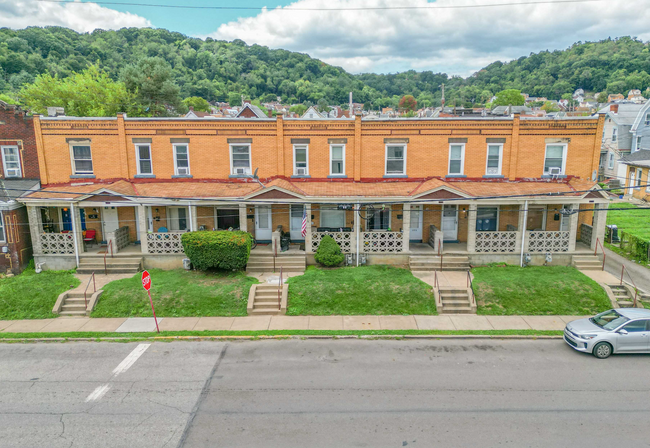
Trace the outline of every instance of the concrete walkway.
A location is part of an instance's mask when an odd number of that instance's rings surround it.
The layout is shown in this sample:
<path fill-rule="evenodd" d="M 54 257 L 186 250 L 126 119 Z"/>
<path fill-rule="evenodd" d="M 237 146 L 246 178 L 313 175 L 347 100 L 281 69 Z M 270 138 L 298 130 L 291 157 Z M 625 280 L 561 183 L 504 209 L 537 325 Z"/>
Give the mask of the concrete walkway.
<path fill-rule="evenodd" d="M 444 287 L 452 287 L 467 288 L 467 271 L 437 271 L 437 278 L 439 286 Z M 411 273 L 416 277 L 433 287 L 437 287 L 435 284 L 436 273 L 433 271 L 416 271 Z"/>
<path fill-rule="evenodd" d="M 617 278 L 617 283 L 619 282 L 622 268 L 622 265 L 624 265 L 639 289 L 644 291 L 650 294 L 650 271 L 647 267 L 631 261 L 612 251 L 606 248 L 605 247 L 606 260 L 605 269 Z M 628 282 L 630 281 L 630 277 L 626 274 L 623 279 Z"/>
<path fill-rule="evenodd" d="M 437 316 L 415 315 L 404 316 L 400 315 L 378 316 L 257 316 L 235 317 L 198 317 L 158 318 L 160 331 L 217 331 L 221 330 L 242 331 L 287 330 L 532 330 L 563 330 L 567 322 L 587 316 L 499 316 L 453 315 Z M 91 318 L 61 317 L 50 319 L 0 321 L 0 332 L 9 333 L 52 332 L 136 332 L 155 331 L 154 318 Z"/>

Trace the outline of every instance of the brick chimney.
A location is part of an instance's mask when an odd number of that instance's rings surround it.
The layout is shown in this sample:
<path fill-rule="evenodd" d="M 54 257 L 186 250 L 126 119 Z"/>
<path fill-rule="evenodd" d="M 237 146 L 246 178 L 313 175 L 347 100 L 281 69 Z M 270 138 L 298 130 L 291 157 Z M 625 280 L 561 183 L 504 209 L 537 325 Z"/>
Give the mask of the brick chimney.
<path fill-rule="evenodd" d="M 617 104 L 613 104 L 611 105 L 610 106 L 610 112 L 617 114 L 618 112 L 619 105 Z"/>

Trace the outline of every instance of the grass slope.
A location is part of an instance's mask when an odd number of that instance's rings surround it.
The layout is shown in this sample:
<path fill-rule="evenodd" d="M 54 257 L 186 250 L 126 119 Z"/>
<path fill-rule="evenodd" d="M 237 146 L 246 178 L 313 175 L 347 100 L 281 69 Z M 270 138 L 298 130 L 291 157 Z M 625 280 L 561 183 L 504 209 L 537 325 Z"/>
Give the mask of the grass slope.
<path fill-rule="evenodd" d="M 473 283 L 478 307 L 477 313 L 485 315 L 585 315 L 594 314 L 610 308 L 610 303 L 604 290 L 594 281 L 572 267 L 556 266 L 521 267 L 515 266 L 478 267 L 471 270 L 474 277 Z"/>
<path fill-rule="evenodd" d="M 609 210 L 607 216 L 607 225 L 613 224 L 617 225 L 619 229 L 631 233 L 644 240 L 650 241 L 650 209 L 646 208 L 640 208 L 633 204 L 625 203 L 613 203 L 609 205 L 611 209 L 636 209 L 634 210 Z"/>
<path fill-rule="evenodd" d="M 80 283 L 71 271 L 44 271 L 37 275 L 33 269 L 28 269 L 19 275 L 13 277 L 0 279 L 0 320 L 31 319 L 50 318 L 57 316 L 51 311 L 59 295 L 69 289 L 77 287 Z"/>
<path fill-rule="evenodd" d="M 409 270 L 379 265 L 331 269 L 308 268 L 304 275 L 289 279 L 288 315 L 357 315 L 436 314 L 435 300 L 430 286 L 413 276 Z"/>
<path fill-rule="evenodd" d="M 157 316 L 163 317 L 210 316 L 245 316 L 249 290 L 252 284 L 257 283 L 256 279 L 247 276 L 242 272 L 210 272 L 175 270 L 165 271 L 151 268 L 152 287 L 151 292 Z M 140 273 L 131 278 L 114 281 L 104 287 L 104 293 L 100 298 L 98 303 L 91 317 L 144 317 L 153 316 L 146 290 L 142 289 Z"/>

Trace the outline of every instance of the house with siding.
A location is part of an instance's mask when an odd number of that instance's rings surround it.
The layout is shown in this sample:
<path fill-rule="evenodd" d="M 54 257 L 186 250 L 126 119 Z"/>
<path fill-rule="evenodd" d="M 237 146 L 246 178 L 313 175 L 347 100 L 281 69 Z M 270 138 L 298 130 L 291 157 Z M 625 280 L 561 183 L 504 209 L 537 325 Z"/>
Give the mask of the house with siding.
<path fill-rule="evenodd" d="M 358 115 L 349 120 L 268 118 L 206 119 L 172 118 L 131 118 L 122 114 L 105 118 L 34 117 L 42 189 L 19 199 L 27 205 L 36 260 L 50 269 L 69 269 L 86 257 L 103 257 L 108 248 L 118 256 L 141 258 L 145 267 L 181 267 L 184 256 L 180 238 L 186 230 L 239 229 L 251 232 L 260 244 L 252 253 L 269 255 L 278 228 L 289 234 L 294 245 L 291 251 L 310 263 L 321 239 L 330 234 L 353 262 L 407 264 L 415 258 L 458 257 L 477 265 L 494 261 L 517 263 L 526 258 L 531 264 L 570 264 L 575 256 L 592 254 L 604 229 L 608 201 L 596 183 L 605 115 L 561 120 L 522 118 L 517 114 L 503 117 L 405 118 L 364 120 Z M 99 244 L 83 244 L 83 230 L 94 228 Z M 305 216 L 306 234 L 300 231 Z"/>
<path fill-rule="evenodd" d="M 639 110 L 630 129 L 632 142 L 631 145 L 631 152 L 647 149 L 650 149 L 650 101 L 647 101 Z"/>
<path fill-rule="evenodd" d="M 611 179 L 618 180 L 623 184 L 625 175 L 625 167 L 619 165 L 619 161 L 624 157 L 631 153 L 633 146 L 633 141 L 631 129 L 641 110 L 643 105 L 631 103 L 617 103 L 606 106 L 598 112 L 605 115 L 605 121 L 603 131 L 600 155 L 599 172 L 599 180 Z"/>
<path fill-rule="evenodd" d="M 647 201 L 650 200 L 650 150 L 646 149 L 641 149 L 625 157 L 621 160 L 621 164 L 625 167 L 626 171 L 625 188 L 625 194 L 634 198 Z"/>

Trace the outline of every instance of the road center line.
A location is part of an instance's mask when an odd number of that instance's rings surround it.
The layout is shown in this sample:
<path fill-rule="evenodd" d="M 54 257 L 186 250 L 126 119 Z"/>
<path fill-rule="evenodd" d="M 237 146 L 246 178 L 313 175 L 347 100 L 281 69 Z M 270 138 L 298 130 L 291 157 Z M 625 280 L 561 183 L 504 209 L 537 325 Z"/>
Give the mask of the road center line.
<path fill-rule="evenodd" d="M 110 388 L 110 384 L 107 383 L 103 385 L 98 387 L 86 398 L 85 402 L 96 401 L 100 399 L 107 393 Z"/>

